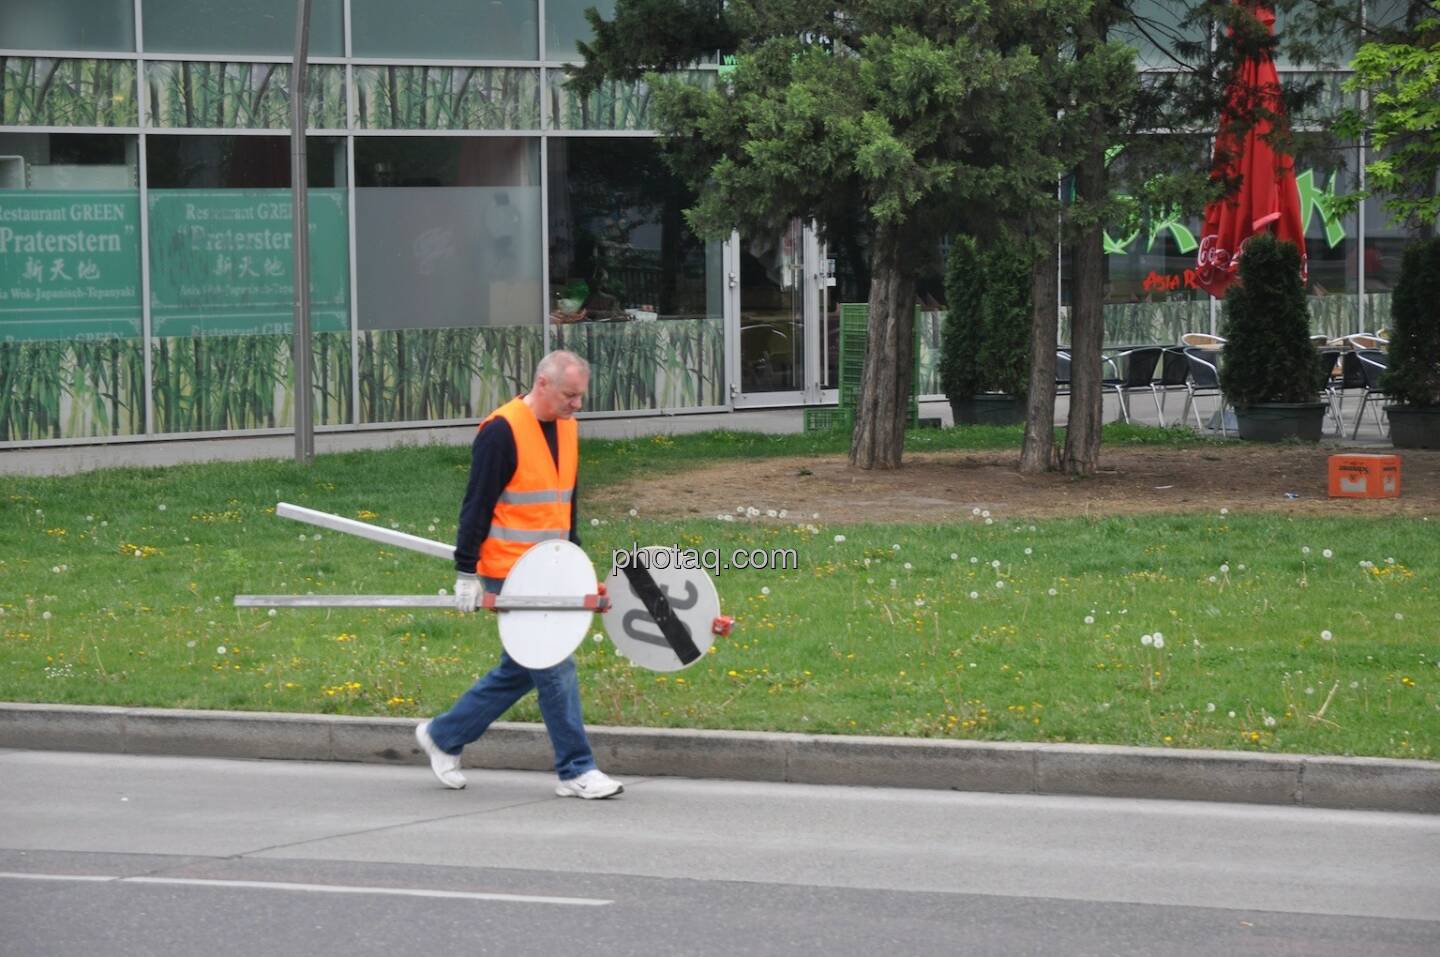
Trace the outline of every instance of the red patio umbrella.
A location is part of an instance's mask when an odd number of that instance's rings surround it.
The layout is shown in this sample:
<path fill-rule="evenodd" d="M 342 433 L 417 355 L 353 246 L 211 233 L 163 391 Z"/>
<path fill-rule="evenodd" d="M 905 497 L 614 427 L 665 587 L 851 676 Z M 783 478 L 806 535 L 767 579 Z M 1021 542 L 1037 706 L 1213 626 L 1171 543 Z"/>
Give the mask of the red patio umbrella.
<path fill-rule="evenodd" d="M 1227 287 L 1238 278 L 1238 265 L 1243 246 L 1250 236 L 1268 228 L 1280 239 L 1297 244 L 1300 255 L 1302 281 L 1307 275 L 1307 260 L 1297 184 L 1291 156 L 1276 151 L 1266 139 L 1275 126 L 1270 117 L 1281 117 L 1284 110 L 1277 70 L 1268 52 L 1247 59 L 1227 94 L 1227 105 L 1222 109 L 1211 176 L 1215 179 L 1240 179 L 1239 190 L 1214 202 L 1206 210 L 1197 259 L 1197 284 L 1215 297 L 1222 297 Z M 1271 34 L 1276 16 L 1267 5 L 1250 0 L 1235 0 L 1236 5 L 1247 6 Z"/>

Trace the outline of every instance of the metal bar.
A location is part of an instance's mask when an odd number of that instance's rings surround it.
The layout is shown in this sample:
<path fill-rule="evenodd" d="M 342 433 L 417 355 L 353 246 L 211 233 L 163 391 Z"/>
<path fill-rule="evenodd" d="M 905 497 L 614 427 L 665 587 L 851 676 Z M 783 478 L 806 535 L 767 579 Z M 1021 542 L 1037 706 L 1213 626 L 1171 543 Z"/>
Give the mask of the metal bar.
<path fill-rule="evenodd" d="M 421 608 L 456 609 L 456 599 L 451 595 L 311 595 L 236 595 L 234 601 L 235 607 L 277 608 L 282 607 L 310 608 L 323 607 L 393 608 Z M 493 599 L 493 608 L 498 611 L 515 610 L 605 610 L 597 608 L 596 596 L 498 596 Z"/>
<path fill-rule="evenodd" d="M 306 608 L 321 607 L 401 608 L 423 608 L 456 609 L 456 602 L 454 596 L 427 595 L 236 595 L 234 601 L 235 607 L 258 607 L 265 608 L 288 607 Z"/>
<path fill-rule="evenodd" d="M 454 547 L 440 542 L 346 518 L 328 513 L 282 502 L 276 505 L 276 516 L 302 522 L 449 560 L 454 559 Z"/>

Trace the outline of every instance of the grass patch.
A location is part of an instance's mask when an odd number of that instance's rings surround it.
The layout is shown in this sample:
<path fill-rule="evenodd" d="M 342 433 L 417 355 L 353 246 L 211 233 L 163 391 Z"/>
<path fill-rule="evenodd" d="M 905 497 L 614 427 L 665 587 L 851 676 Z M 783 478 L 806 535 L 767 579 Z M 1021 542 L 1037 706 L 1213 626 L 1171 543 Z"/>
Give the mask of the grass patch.
<path fill-rule="evenodd" d="M 1434 644 L 1440 557 L 1432 521 L 1217 514 L 1031 522 L 980 519 L 942 526 L 821 525 L 799 518 L 659 523 L 620 514 L 586 516 L 585 546 L 599 568 L 608 568 L 610 550 L 638 542 L 718 549 L 792 549 L 799 567 L 777 571 L 721 570 L 715 582 L 738 628 L 697 666 L 671 676 L 633 669 L 605 642 L 585 641 L 580 652 L 587 718 L 595 723 L 1126 744 L 1433 758 L 1440 735 L 1440 651 Z M 448 541 L 469 461 L 464 448 L 424 447 L 322 457 L 308 470 L 287 462 L 229 463 L 0 481 L 0 699 L 29 701 L 419 716 L 441 711 L 499 656 L 493 617 L 391 610 L 236 610 L 235 593 L 413 593 L 450 587 L 454 577 L 442 561 L 274 518 L 273 504 L 282 499 Z M 845 437 L 713 434 L 587 444 L 589 488 L 647 469 L 721 458 L 844 450 Z M 1017 444 L 1018 430 L 933 432 L 935 442 Z M 532 698 L 511 714 L 517 720 L 538 720 Z"/>

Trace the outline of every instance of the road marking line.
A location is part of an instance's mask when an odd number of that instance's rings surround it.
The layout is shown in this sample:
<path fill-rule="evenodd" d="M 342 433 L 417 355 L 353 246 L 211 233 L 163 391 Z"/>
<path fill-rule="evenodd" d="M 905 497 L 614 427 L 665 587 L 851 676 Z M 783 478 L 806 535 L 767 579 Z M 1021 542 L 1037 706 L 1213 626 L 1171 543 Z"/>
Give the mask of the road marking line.
<path fill-rule="evenodd" d="M 71 875 L 0 872 L 1 879 L 102 882 L 217 887 L 341 894 L 362 894 L 545 904 L 569 906 L 604 906 L 612 904 L 613 900 L 599 899 L 420 889 L 233 880 L 85 875 Z"/>

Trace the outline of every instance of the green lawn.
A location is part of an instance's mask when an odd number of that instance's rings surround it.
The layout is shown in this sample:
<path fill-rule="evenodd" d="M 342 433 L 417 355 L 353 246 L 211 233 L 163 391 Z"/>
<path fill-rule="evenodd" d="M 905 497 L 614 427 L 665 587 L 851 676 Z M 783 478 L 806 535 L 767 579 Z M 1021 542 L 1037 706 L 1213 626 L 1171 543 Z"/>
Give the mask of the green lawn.
<path fill-rule="evenodd" d="M 798 570 L 722 570 L 715 582 L 738 627 L 699 664 L 669 676 L 633 669 L 604 641 L 585 641 L 579 654 L 588 719 L 593 723 L 1131 744 L 1433 758 L 1440 735 L 1440 556 L 1433 519 L 1296 519 L 1274 514 L 1210 514 L 1033 522 L 996 518 L 936 526 L 821 525 L 803 517 L 659 522 L 621 512 L 585 515 L 585 547 L 605 575 L 611 550 L 636 542 L 720 549 L 794 549 Z M 465 448 L 429 447 L 322 457 L 308 470 L 282 461 L 0 479 L 0 698 L 11 700 L 419 716 L 443 710 L 499 653 L 492 616 L 384 610 L 236 610 L 230 603 L 236 593 L 417 593 L 449 588 L 454 577 L 445 562 L 273 517 L 276 501 L 289 501 L 449 541 L 469 462 Z M 845 435 L 770 437 L 720 433 L 586 444 L 582 492 L 647 470 L 707 459 L 844 451 Z M 910 448 L 1015 447 L 1018 429 L 912 433 Z M 1193 443 L 1184 435 L 1142 429 L 1107 431 L 1107 442 Z M 518 720 L 538 719 L 532 699 L 511 714 Z"/>

